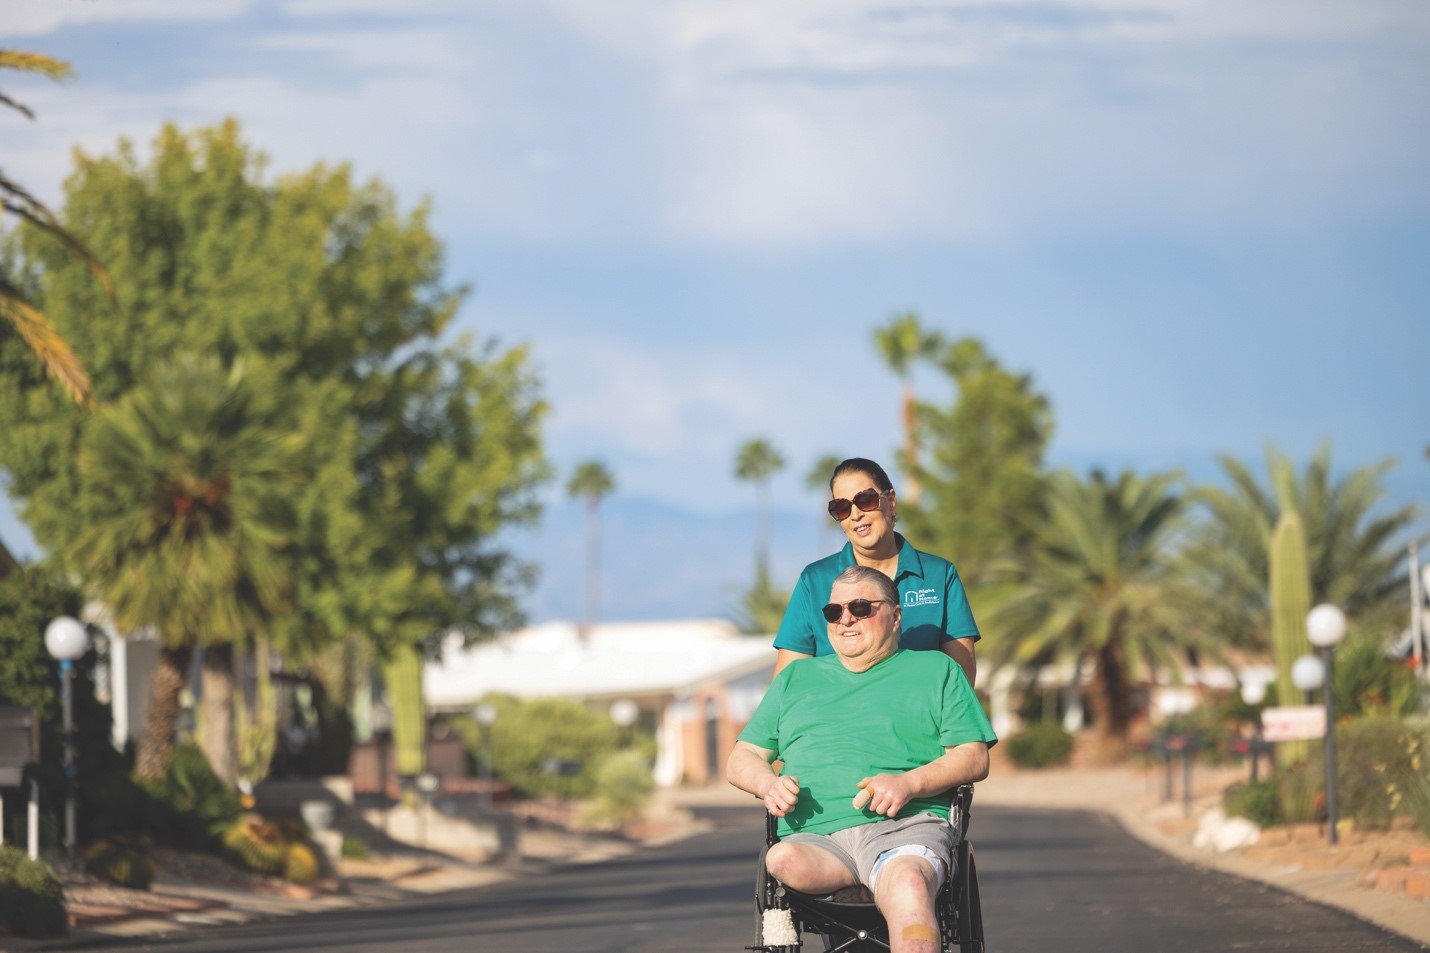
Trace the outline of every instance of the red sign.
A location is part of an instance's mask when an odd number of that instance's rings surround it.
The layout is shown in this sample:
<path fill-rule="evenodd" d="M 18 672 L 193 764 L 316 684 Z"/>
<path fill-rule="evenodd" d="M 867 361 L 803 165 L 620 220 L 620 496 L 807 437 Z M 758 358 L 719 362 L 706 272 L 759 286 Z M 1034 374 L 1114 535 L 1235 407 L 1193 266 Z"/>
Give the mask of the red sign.
<path fill-rule="evenodd" d="M 1319 739 L 1325 737 L 1326 723 L 1324 707 L 1315 705 L 1268 708 L 1262 711 L 1263 738 L 1271 742 Z"/>

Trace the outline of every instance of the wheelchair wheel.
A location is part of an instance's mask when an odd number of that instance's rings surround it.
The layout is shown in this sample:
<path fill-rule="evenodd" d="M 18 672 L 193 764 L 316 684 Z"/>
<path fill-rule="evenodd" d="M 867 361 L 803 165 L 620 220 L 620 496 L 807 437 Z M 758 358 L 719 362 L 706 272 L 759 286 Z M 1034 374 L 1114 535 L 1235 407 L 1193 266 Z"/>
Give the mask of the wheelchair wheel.
<path fill-rule="evenodd" d="M 959 953 L 984 953 L 985 949 L 983 920 L 981 910 L 981 902 L 975 860 L 970 846 L 966 853 L 966 868 L 962 886 L 959 892 Z"/>

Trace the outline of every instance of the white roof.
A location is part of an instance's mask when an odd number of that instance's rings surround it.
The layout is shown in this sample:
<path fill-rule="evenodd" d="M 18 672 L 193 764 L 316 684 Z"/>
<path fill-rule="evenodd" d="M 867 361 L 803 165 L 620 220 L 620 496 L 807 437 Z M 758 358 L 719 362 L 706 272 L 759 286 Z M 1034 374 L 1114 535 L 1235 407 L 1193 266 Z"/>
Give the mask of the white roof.
<path fill-rule="evenodd" d="M 775 653 L 769 636 L 742 636 L 728 620 L 684 620 L 662 622 L 608 623 L 591 626 L 583 641 L 574 622 L 553 622 L 527 628 L 466 649 L 459 634 L 450 635 L 444 643 L 441 662 L 428 662 L 424 669 L 424 690 L 427 704 L 438 709 L 469 706 L 491 691 L 526 697 L 575 697 L 687 693 L 699 684 L 735 678 L 774 667 Z"/>

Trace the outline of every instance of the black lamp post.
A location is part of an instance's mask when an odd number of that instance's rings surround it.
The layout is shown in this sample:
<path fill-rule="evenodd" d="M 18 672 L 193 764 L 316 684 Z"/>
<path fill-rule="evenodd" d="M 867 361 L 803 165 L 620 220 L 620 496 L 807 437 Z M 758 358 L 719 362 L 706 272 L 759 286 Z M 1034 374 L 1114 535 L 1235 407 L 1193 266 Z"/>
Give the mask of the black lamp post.
<path fill-rule="evenodd" d="M 62 616 L 51 621 L 46 627 L 45 642 L 48 652 L 59 661 L 63 712 L 63 757 L 65 784 L 65 836 L 68 861 L 73 868 L 76 858 L 76 829 L 75 806 L 76 778 L 73 737 L 73 662 L 84 654 L 88 641 L 88 634 L 82 623 L 72 617 Z"/>
<path fill-rule="evenodd" d="M 1321 651 L 1324 669 L 1324 682 L 1323 691 L 1326 723 L 1325 740 L 1326 802 L 1328 817 L 1328 838 L 1331 845 L 1337 845 L 1337 782 L 1334 711 L 1333 700 L 1334 690 L 1333 657 L 1335 646 L 1344 638 L 1346 627 L 1345 616 L 1339 608 L 1330 604 L 1321 604 L 1311 610 L 1307 618 L 1307 630 L 1309 641 Z"/>

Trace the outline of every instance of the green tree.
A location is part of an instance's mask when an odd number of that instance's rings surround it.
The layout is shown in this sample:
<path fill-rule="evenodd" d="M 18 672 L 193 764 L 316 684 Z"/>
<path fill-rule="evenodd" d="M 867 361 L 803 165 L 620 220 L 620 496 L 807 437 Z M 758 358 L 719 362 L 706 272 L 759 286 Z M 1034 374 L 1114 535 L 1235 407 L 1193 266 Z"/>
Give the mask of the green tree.
<path fill-rule="evenodd" d="M 1260 482 L 1249 466 L 1227 455 L 1219 458 L 1227 485 L 1199 487 L 1195 495 L 1203 515 L 1188 538 L 1181 571 L 1204 592 L 1206 625 L 1225 643 L 1270 650 L 1269 554 L 1273 528 L 1284 512 L 1298 513 L 1305 532 L 1310 572 L 1310 604 L 1329 602 L 1340 606 L 1359 628 L 1384 631 L 1401 623 L 1408 586 L 1399 541 L 1409 530 L 1417 514 L 1412 506 L 1386 508 L 1384 478 L 1394 463 L 1385 461 L 1352 470 L 1339 479 L 1334 475 L 1330 445 L 1324 442 L 1299 473 L 1289 456 L 1269 445 L 1266 451 L 1266 483 Z"/>
<path fill-rule="evenodd" d="M 874 338 L 877 348 L 887 364 L 900 380 L 902 392 L 902 422 L 904 437 L 903 463 L 911 475 L 917 468 L 919 456 L 918 452 L 916 402 L 912 384 L 913 369 L 917 362 L 936 359 L 945 346 L 941 333 L 923 329 L 918 314 L 911 311 L 894 316 L 885 327 L 875 329 Z M 911 476 L 906 482 L 905 495 L 909 503 L 917 502 L 921 494 L 921 487 L 916 477 Z"/>
<path fill-rule="evenodd" d="M 1184 512 L 1185 500 L 1171 474 L 1140 478 L 1128 472 L 1111 481 L 1099 471 L 1084 482 L 1068 471 L 1057 471 L 1048 480 L 1048 516 L 1035 537 L 1032 558 L 1009 569 L 1015 592 L 993 611 L 1002 636 L 989 649 L 997 664 L 1010 662 L 1024 668 L 1061 663 L 1090 678 L 1087 696 L 1095 758 L 1110 762 L 1125 755 L 1132 710 L 1132 685 L 1137 677 L 1164 668 L 1177 672 L 1187 652 L 1209 648 L 1197 628 L 1189 624 L 1188 602 L 1172 575 L 1168 551 Z"/>
<path fill-rule="evenodd" d="M 833 454 L 825 454 L 815 460 L 805 478 L 805 485 L 824 499 L 829 497 L 830 481 L 833 471 L 844 458 Z M 820 519 L 820 534 L 821 540 L 827 535 L 838 535 L 838 525 L 831 520 Z"/>
<path fill-rule="evenodd" d="M 404 214 L 381 183 L 355 184 L 347 167 L 319 166 L 267 183 L 264 157 L 247 146 L 233 121 L 188 133 L 166 125 L 143 163 L 125 140 L 111 157 L 80 156 L 66 186 L 63 223 L 110 264 L 121 307 L 102 309 L 100 293 L 49 235 L 27 227 L 19 229 L 20 262 L 33 273 L 43 308 L 86 360 L 98 400 L 115 402 L 145 381 L 162 358 L 182 351 L 242 358 L 258 410 L 286 415 L 309 462 L 303 477 L 278 484 L 289 510 L 293 588 L 290 610 L 272 624 L 273 647 L 298 666 L 329 641 L 369 640 L 379 662 L 396 647 L 420 645 L 453 625 L 475 637 L 516 624 L 518 596 L 530 573 L 496 539 L 502 529 L 534 520 L 539 511 L 535 488 L 548 473 L 539 442 L 544 409 L 526 350 L 452 336 L 449 328 L 465 293 L 443 283 L 441 245 L 428 229 L 426 205 Z M 75 461 L 87 421 L 74 407 L 38 390 L 33 364 L 0 332 L 0 415 L 13 424 L 0 429 L 0 453 L 25 520 L 56 563 L 73 562 L 62 544 L 75 536 L 82 489 Z"/>
<path fill-rule="evenodd" d="M 225 370 L 216 358 L 180 356 L 173 365 L 154 368 L 150 385 L 141 386 L 114 405 L 100 409 L 86 431 L 78 461 L 80 523 L 65 552 L 124 631 L 151 627 L 163 646 L 136 766 L 142 780 L 159 780 L 168 768 L 189 657 L 196 646 L 211 645 L 213 676 L 205 678 L 205 689 L 222 693 L 207 706 L 202 745 L 217 775 L 232 782 L 236 773 L 230 720 L 231 680 L 220 666 L 228 659 L 227 647 L 266 627 L 291 590 L 284 549 L 290 544 L 291 512 L 279 487 L 294 479 L 297 453 L 284 427 L 259 408 L 240 365 Z"/>
<path fill-rule="evenodd" d="M 1036 390 L 1030 375 L 1008 372 L 976 339 L 963 338 L 946 346 L 938 363 L 956 384 L 956 399 L 947 409 L 920 403 L 916 409 L 922 441 L 921 457 L 929 462 L 912 470 L 924 489 L 919 504 L 900 508 L 911 535 L 924 547 L 952 559 L 970 584 L 987 581 L 998 558 L 1024 553 L 1042 514 L 1043 455 L 1054 426 L 1048 399 Z"/>
<path fill-rule="evenodd" d="M 785 467 L 785 459 L 763 438 L 755 438 L 744 443 L 737 453 L 734 473 L 737 479 L 753 483 L 756 489 L 757 503 L 757 528 L 755 541 L 756 579 L 768 571 L 769 509 L 768 480 L 774 474 Z"/>
<path fill-rule="evenodd" d="M 586 541 L 585 592 L 583 629 L 594 623 L 598 612 L 600 585 L 600 527 L 599 510 L 602 499 L 614 491 L 615 483 L 613 475 L 601 462 L 592 460 L 581 463 L 574 470 L 567 484 L 567 493 L 573 498 L 583 499 L 586 506 Z"/>

